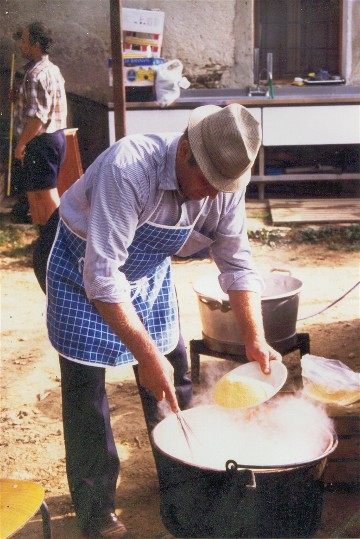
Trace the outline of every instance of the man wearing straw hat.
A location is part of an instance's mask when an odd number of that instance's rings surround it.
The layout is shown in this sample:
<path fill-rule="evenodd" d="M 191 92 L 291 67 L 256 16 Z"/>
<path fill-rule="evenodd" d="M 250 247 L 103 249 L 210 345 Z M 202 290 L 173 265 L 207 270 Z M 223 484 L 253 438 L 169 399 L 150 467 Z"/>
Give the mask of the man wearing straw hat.
<path fill-rule="evenodd" d="M 26 193 L 30 208 L 31 219 L 33 223 L 41 226 L 45 224 L 59 204 L 59 197 L 57 189 L 57 180 L 61 164 L 65 156 L 66 142 L 64 131 L 66 127 L 67 107 L 64 80 L 58 67 L 49 60 L 48 52 L 53 42 L 50 31 L 47 26 L 40 22 L 30 23 L 22 32 L 19 46 L 22 56 L 29 61 L 25 67 L 25 74 L 17 96 L 15 111 L 15 132 L 17 136 L 17 142 L 13 156 L 21 163 L 20 186 Z"/>
<path fill-rule="evenodd" d="M 247 236 L 244 198 L 252 167 L 260 147 L 261 132 L 258 122 L 246 108 L 236 103 L 223 108 L 211 105 L 197 108 L 192 112 L 185 134 L 134 135 L 123 138 L 98 157 L 85 173 L 61 198 L 59 222 L 55 213 L 48 225 L 50 245 L 52 228 L 57 228 L 47 267 L 48 329 L 50 340 L 59 353 L 62 378 L 63 413 L 68 478 L 74 504 L 81 526 L 86 530 L 96 531 L 102 537 L 126 537 L 127 531 L 115 514 L 115 492 L 119 469 L 119 461 L 110 424 L 108 404 L 105 389 L 105 368 L 133 364 L 149 432 L 159 420 L 158 403 L 165 398 L 173 412 L 191 406 L 191 383 L 187 376 L 188 366 L 185 347 L 181 335 L 176 296 L 171 276 L 170 256 L 187 257 L 208 247 L 220 271 L 220 285 L 229 295 L 231 304 L 238 321 L 248 359 L 258 361 L 263 371 L 268 373 L 270 360 L 282 358 L 266 342 L 262 323 L 261 306 L 262 282 L 252 262 Z"/>

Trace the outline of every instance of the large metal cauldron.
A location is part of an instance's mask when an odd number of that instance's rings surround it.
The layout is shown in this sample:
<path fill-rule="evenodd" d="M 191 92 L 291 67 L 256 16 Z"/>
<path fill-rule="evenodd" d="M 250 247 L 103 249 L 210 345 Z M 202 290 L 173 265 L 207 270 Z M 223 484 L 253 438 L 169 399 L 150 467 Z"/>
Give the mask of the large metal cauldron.
<path fill-rule="evenodd" d="M 222 353 L 237 354 L 242 353 L 244 348 L 237 324 L 230 305 L 228 295 L 221 290 L 217 276 L 212 275 L 201 278 L 194 283 L 193 288 L 197 295 L 204 340 L 209 349 Z M 296 326 L 300 294 L 302 283 L 299 279 L 293 277 L 287 272 L 275 270 L 262 275 L 265 285 L 261 302 L 265 335 L 268 342 L 274 346 L 279 343 L 290 340 L 296 335 Z"/>
<path fill-rule="evenodd" d="M 259 537 L 263 538 L 278 537 L 310 537 L 315 533 L 321 518 L 323 490 L 323 476 L 327 457 L 337 446 L 337 436 L 324 428 L 324 445 L 321 451 L 310 459 L 295 463 L 286 462 L 281 465 L 265 465 L 245 464 L 237 461 L 236 457 L 230 453 L 222 468 L 206 466 L 207 455 L 205 449 L 203 456 L 204 464 L 192 461 L 192 455 L 188 458 L 178 458 L 178 447 L 185 442 L 173 413 L 156 426 L 152 433 L 152 440 L 159 478 L 160 488 L 160 507 L 162 522 L 169 532 L 176 537 L 219 538 Z M 202 406 L 182 412 L 189 423 L 201 413 L 205 424 L 211 419 L 213 406 Z M 258 440 L 266 452 L 266 438 Z"/>

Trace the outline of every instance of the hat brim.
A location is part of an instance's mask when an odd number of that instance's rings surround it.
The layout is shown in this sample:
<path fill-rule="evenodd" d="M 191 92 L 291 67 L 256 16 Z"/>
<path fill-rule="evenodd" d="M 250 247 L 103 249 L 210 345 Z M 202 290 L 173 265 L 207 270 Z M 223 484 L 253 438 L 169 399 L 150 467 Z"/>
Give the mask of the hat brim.
<path fill-rule="evenodd" d="M 208 182 L 217 190 L 223 192 L 235 192 L 241 188 L 245 188 L 251 180 L 251 172 L 252 162 L 242 175 L 236 178 L 229 178 L 223 175 L 214 167 L 209 159 L 204 159 L 203 155 L 207 155 L 207 151 L 203 142 L 201 130 L 201 122 L 207 117 L 221 110 L 221 107 L 214 105 L 207 105 L 196 108 L 192 111 L 188 123 L 188 134 L 190 146 L 196 161 L 205 177 Z"/>

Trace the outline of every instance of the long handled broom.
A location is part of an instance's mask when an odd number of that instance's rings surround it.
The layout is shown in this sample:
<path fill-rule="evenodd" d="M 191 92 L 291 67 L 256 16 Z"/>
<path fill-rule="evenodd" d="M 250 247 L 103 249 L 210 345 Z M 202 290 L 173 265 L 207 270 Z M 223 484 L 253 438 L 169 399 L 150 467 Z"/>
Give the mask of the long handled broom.
<path fill-rule="evenodd" d="M 13 135 L 14 113 L 14 106 L 13 95 L 11 99 L 10 112 L 10 121 L 9 144 L 9 153 L 8 166 L 7 187 L 7 191 L 6 193 L 9 197 L 11 193 L 11 175 L 12 169 L 13 147 L 12 149 L 13 141 Z M 13 52 L 12 57 L 11 68 L 10 89 L 13 93 L 14 81 L 15 54 Z"/>

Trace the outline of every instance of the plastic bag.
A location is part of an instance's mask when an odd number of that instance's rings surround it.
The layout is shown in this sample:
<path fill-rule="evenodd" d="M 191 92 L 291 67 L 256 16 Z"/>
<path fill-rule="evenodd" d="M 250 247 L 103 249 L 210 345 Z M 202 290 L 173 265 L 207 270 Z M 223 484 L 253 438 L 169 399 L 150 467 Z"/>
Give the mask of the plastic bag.
<path fill-rule="evenodd" d="M 178 60 L 172 60 L 158 65 L 156 72 L 155 85 L 156 99 L 160 106 L 160 107 L 164 107 L 168 106 L 176 100 L 180 95 L 180 88 L 186 89 L 191 85 L 187 78 L 182 76 L 183 64 Z"/>
<path fill-rule="evenodd" d="M 301 359 L 302 375 L 304 388 L 303 393 L 307 396 L 325 403 L 332 403 L 342 405 L 348 405 L 353 403 L 360 399 L 360 374 L 354 371 L 340 361 L 306 354 Z"/>

